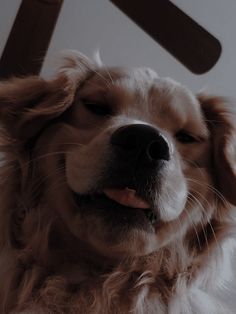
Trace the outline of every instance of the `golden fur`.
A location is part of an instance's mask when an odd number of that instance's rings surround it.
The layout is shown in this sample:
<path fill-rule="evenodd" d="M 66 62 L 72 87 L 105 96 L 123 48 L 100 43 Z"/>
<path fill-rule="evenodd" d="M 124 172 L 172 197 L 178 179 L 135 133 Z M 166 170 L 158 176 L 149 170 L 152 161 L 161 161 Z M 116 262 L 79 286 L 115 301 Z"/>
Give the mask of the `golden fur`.
<path fill-rule="evenodd" d="M 162 79 L 149 69 L 133 69 L 107 68 L 94 62 L 79 54 L 69 56 L 55 78 L 47 81 L 39 77 L 15 78 L 0 84 L 0 109 L 2 161 L 0 179 L 1 188 L 0 203 L 0 303 L 1 313 L 113 313 L 215 313 L 227 313 L 221 302 L 216 301 L 213 291 L 232 275 L 225 274 L 224 263 L 230 260 L 235 224 L 234 212 L 236 203 L 236 172 L 235 168 L 236 142 L 235 108 L 221 98 L 204 96 L 194 96 L 188 89 L 169 79 Z M 70 191 L 85 194 L 99 188 L 99 181 L 112 157 L 108 143 L 111 136 L 118 128 L 136 123 L 145 124 L 158 129 L 164 134 L 172 150 L 172 155 L 156 199 L 161 219 L 147 232 L 140 229 L 123 229 L 110 224 L 91 210 L 82 214 L 77 209 Z M 106 116 L 95 115 L 83 105 L 84 98 L 95 104 L 104 104 L 112 107 L 112 113 Z M 194 142 L 181 144 L 176 137 L 180 129 L 184 130 L 198 139 Z"/>

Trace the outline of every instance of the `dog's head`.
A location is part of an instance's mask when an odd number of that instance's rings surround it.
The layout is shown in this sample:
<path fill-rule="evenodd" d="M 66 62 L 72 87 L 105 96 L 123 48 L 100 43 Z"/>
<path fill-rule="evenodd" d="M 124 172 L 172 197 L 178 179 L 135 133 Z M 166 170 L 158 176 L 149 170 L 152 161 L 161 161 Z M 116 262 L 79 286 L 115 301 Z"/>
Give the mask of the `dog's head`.
<path fill-rule="evenodd" d="M 42 227 L 43 215 L 53 217 L 80 241 L 82 241 L 105 256 L 133 256 L 144 255 L 154 251 L 208 220 L 213 216 L 220 217 L 225 213 L 218 213 L 214 204 L 224 198 L 236 205 L 234 189 L 236 183 L 235 168 L 235 126 L 232 109 L 220 99 L 194 95 L 186 88 L 171 79 L 158 77 L 156 73 L 146 68 L 129 69 L 117 68 L 107 68 L 92 61 L 81 55 L 75 55 L 69 58 L 55 79 L 48 81 L 37 78 L 15 79 L 0 85 L 0 117 L 7 142 L 4 146 L 7 156 L 17 161 L 19 182 L 17 186 L 24 209 L 21 230 L 23 243 L 29 241 L 29 234 L 33 234 L 37 222 L 26 218 L 36 209 L 45 211 L 38 216 Z"/>

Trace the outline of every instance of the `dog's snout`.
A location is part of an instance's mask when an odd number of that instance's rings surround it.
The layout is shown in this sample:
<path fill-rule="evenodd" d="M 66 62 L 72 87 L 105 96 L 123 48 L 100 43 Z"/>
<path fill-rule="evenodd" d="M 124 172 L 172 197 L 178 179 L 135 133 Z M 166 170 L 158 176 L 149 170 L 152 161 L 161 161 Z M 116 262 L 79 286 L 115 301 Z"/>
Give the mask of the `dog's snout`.
<path fill-rule="evenodd" d="M 129 156 L 134 157 L 142 153 L 143 158 L 150 162 L 164 160 L 168 161 L 170 158 L 169 146 L 166 140 L 159 131 L 152 127 L 147 125 L 141 124 L 134 124 L 130 125 L 121 127 L 114 132 L 111 138 L 111 144 L 115 146 L 120 148 L 123 152 L 129 154 Z"/>

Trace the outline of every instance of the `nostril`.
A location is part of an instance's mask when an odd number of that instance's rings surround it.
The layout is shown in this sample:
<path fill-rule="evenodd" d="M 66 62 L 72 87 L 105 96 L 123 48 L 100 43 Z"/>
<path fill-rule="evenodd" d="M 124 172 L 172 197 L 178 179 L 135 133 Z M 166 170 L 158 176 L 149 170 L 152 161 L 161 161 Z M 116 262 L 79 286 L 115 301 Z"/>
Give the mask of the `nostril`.
<path fill-rule="evenodd" d="M 169 148 L 168 144 L 162 136 L 158 136 L 160 137 L 156 140 L 152 141 L 149 145 L 147 149 L 147 154 L 149 158 L 153 161 L 162 160 L 166 160 L 168 161 L 170 159 Z"/>

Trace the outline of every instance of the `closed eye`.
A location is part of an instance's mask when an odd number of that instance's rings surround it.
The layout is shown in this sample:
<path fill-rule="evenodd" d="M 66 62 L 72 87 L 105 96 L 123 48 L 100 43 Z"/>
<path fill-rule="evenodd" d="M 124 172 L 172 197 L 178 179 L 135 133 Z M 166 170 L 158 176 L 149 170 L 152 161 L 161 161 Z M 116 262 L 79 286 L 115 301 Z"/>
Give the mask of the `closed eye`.
<path fill-rule="evenodd" d="M 84 100 L 83 99 L 83 103 L 86 109 L 92 113 L 99 116 L 108 116 L 112 114 L 112 112 L 111 107 L 106 104 L 93 102 L 94 101 Z"/>
<path fill-rule="evenodd" d="M 177 132 L 175 136 L 176 138 L 180 143 L 187 144 L 195 143 L 200 142 L 200 139 L 188 132 L 184 130 L 180 130 L 182 131 Z"/>

